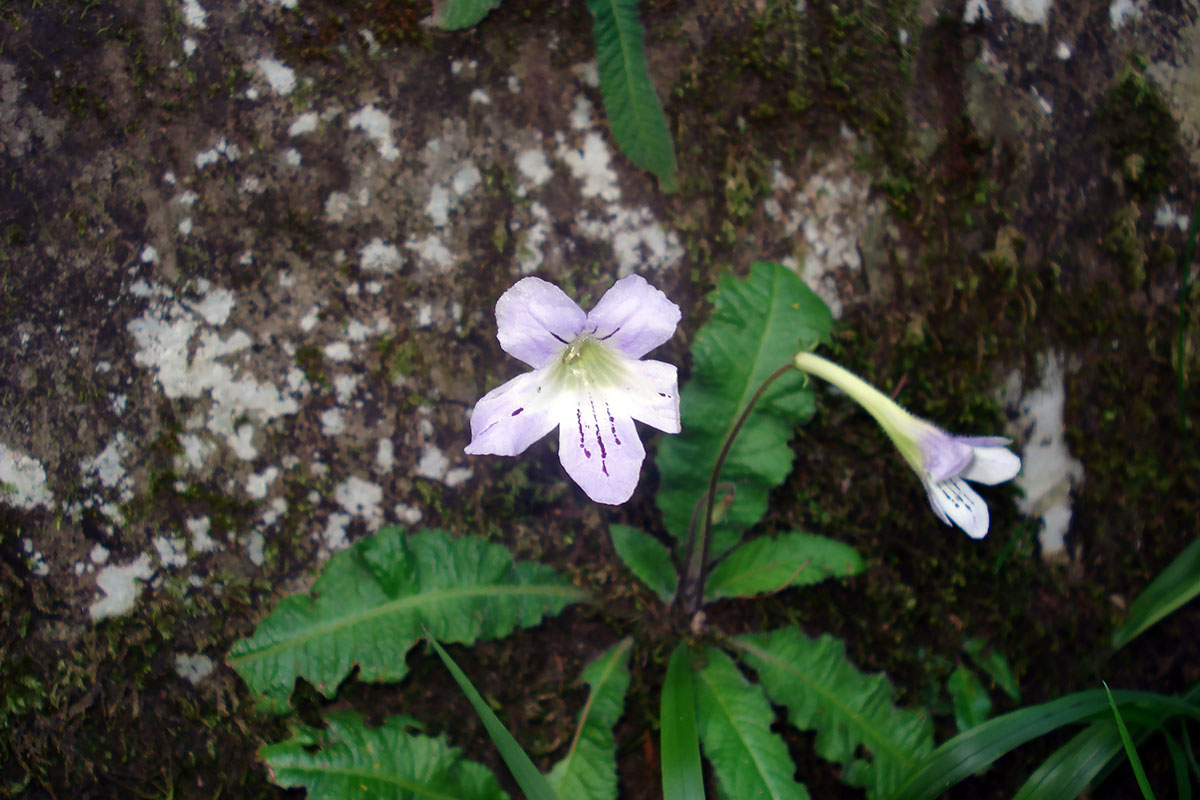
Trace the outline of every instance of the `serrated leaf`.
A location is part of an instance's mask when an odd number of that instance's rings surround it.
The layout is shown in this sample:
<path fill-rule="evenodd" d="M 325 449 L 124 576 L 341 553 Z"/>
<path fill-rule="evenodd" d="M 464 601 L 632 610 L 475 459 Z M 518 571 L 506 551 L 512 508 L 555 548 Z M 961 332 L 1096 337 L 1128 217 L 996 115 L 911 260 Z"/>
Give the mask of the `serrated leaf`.
<path fill-rule="evenodd" d="M 947 681 L 947 689 L 952 699 L 957 729 L 961 732 L 976 726 L 986 720 L 991 713 L 992 703 L 985 689 L 974 671 L 964 666 L 958 666 Z"/>
<path fill-rule="evenodd" d="M 504 800 L 509 797 L 486 767 L 461 757 L 459 749 L 449 746 L 445 740 L 409 733 L 405 719 L 390 718 L 377 728 L 367 728 L 359 715 L 349 712 L 327 712 L 325 729 L 301 728 L 288 740 L 261 748 L 259 754 L 266 764 L 275 783 L 287 788 L 304 787 L 310 800 L 410 800 L 439 798 L 443 800 Z"/>
<path fill-rule="evenodd" d="M 792 778 L 795 768 L 783 739 L 770 731 L 775 715 L 761 689 L 747 680 L 728 656 L 713 647 L 706 650 L 708 662 L 695 676 L 698 730 L 704 753 L 716 773 L 722 796 L 736 800 L 743 798 L 809 799 L 807 789 Z"/>
<path fill-rule="evenodd" d="M 758 537 L 733 550 L 711 571 L 706 584 L 705 600 L 710 602 L 725 597 L 746 597 L 775 592 L 791 586 L 811 585 L 830 577 L 846 577 L 860 573 L 864 565 L 857 553 L 848 545 L 823 537 L 800 532 L 791 532 L 775 538 Z"/>
<path fill-rule="evenodd" d="M 406 675 L 406 652 L 427 633 L 442 641 L 470 644 L 478 640 L 504 637 L 519 627 L 530 627 L 586 595 L 545 566 L 529 562 L 515 562 L 506 548 L 472 537 L 454 538 L 444 531 L 428 530 L 410 536 L 399 527 L 388 527 L 333 557 L 309 594 L 286 597 L 257 628 L 252 636 L 234 643 L 228 660 L 268 710 L 284 711 L 296 678 L 303 677 L 328 697 L 357 664 L 360 680 L 395 681 Z"/>
<path fill-rule="evenodd" d="M 626 638 L 585 667 L 582 678 L 592 689 L 581 713 L 578 729 L 567 755 L 555 765 L 548 776 L 549 782 L 562 800 L 614 800 L 617 796 L 616 751 L 613 729 L 622 715 L 625 695 L 630 681 L 628 661 L 632 646 L 632 638 Z"/>
<path fill-rule="evenodd" d="M 586 0 L 593 18 L 596 53 L 601 91 L 613 135 L 622 151 L 635 165 L 656 175 L 664 192 L 677 190 L 676 170 L 677 166 L 670 131 L 659 100 L 649 76 L 645 58 L 643 30 L 637 15 L 637 0 Z"/>
<path fill-rule="evenodd" d="M 676 646 L 669 660 L 660 703 L 660 745 L 663 794 L 664 800 L 704 800 L 705 794 L 697 728 L 694 680 L 687 641 L 681 641 Z"/>
<path fill-rule="evenodd" d="M 628 568 L 666 603 L 670 604 L 676 591 L 678 578 L 668 549 L 655 538 L 639 530 L 625 525 L 614 524 L 609 527 L 610 535 L 615 551 Z"/>
<path fill-rule="evenodd" d="M 987 649 L 986 644 L 983 640 L 973 638 L 965 641 L 963 647 L 978 667 L 990 676 L 1007 696 L 1015 702 L 1020 702 L 1020 690 L 1019 685 L 1004 655 L 1000 651 Z"/>
<path fill-rule="evenodd" d="M 433 24 L 444 30 L 455 30 L 473 26 L 479 22 L 491 11 L 500 5 L 500 0 L 439 0 L 435 5 L 435 10 L 433 16 Z"/>
<path fill-rule="evenodd" d="M 757 262 L 744 280 L 725 275 L 709 298 L 713 306 L 712 318 L 698 331 L 692 346 L 693 374 L 681 389 L 682 434 L 660 439 L 656 462 L 662 478 L 657 500 L 669 533 L 681 542 L 686 541 L 693 508 L 707 490 L 709 478 L 725 439 L 763 380 L 790 360 L 800 348 L 810 348 L 827 339 L 833 323 L 828 308 L 794 273 L 779 264 Z M 790 473 L 794 454 L 788 444 L 795 426 L 811 417 L 815 407 L 813 393 L 799 371 L 781 376 L 763 396 L 743 428 L 724 465 L 721 480 L 733 483 L 736 492 L 724 524 L 717 528 L 710 550 L 716 556 L 736 544 L 745 529 L 758 522 L 766 511 L 768 493 Z"/>
<path fill-rule="evenodd" d="M 823 758 L 843 765 L 845 784 L 867 788 L 868 798 L 888 798 L 933 748 L 932 727 L 926 715 L 894 707 L 892 686 L 884 675 L 859 672 L 846 657 L 844 643 L 828 634 L 814 641 L 794 627 L 767 633 L 740 637 L 733 643 L 740 648 L 747 663 L 757 671 L 761 684 L 771 698 L 788 709 L 790 723 L 803 730 L 816 730 L 816 750 Z M 863 748 L 870 753 L 870 759 L 863 757 Z"/>

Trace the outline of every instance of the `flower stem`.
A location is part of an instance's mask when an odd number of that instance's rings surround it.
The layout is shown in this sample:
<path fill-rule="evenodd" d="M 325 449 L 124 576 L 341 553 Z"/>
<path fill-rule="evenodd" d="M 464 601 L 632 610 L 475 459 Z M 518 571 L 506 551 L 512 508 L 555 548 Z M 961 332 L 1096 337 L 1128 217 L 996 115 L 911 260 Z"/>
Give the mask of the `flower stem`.
<path fill-rule="evenodd" d="M 707 492 L 701 501 L 705 503 L 704 524 L 698 542 L 693 533 L 689 535 L 685 564 L 685 573 L 679 592 L 680 603 L 689 616 L 699 611 L 702 604 L 709 557 L 715 503 L 718 492 L 718 482 L 721 470 L 737 436 L 765 391 L 778 379 L 795 367 L 791 361 L 776 370 L 761 383 L 738 418 L 728 434 L 719 453 L 711 474 Z"/>

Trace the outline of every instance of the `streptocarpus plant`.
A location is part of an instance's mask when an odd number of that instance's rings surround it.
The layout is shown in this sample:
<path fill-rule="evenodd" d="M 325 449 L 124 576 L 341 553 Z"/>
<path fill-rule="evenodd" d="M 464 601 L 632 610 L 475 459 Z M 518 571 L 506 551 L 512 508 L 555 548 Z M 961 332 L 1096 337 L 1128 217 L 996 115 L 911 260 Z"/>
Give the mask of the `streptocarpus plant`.
<path fill-rule="evenodd" d="M 839 767 L 843 781 L 880 800 L 891 796 L 934 748 L 928 714 L 897 708 L 886 676 L 861 672 L 846 658 L 844 643 L 827 634 L 814 638 L 796 626 L 733 636 L 708 622 L 703 609 L 714 602 L 754 602 L 754 597 L 858 574 L 865 564 L 846 544 L 797 530 L 745 537 L 766 512 L 767 496 L 789 473 L 794 455 L 787 444 L 794 426 L 813 413 L 813 392 L 802 370 L 833 379 L 879 419 L 927 487 L 978 474 L 977 467 L 1013 464 L 994 441 L 959 440 L 877 398 L 810 352 L 829 335 L 830 313 L 792 272 L 776 264 L 758 263 L 744 280 L 724 277 L 711 297 L 714 315 L 693 341 L 693 378 L 682 388 L 682 432 L 659 442 L 660 505 L 675 547 L 631 527 L 611 526 L 616 553 L 662 602 L 675 638 L 653 644 L 658 652 L 672 651 L 662 698 L 661 731 L 664 797 L 692 799 L 703 784 L 698 753 L 709 760 L 721 797 L 806 798 L 783 740 L 772 728 L 777 706 L 798 729 L 815 732 L 815 752 Z M 582 596 L 545 567 L 515 562 L 500 546 L 428 532 L 414 535 L 389 528 L 333 558 L 311 597 L 288 598 L 229 659 L 270 708 L 283 711 L 294 678 L 305 677 L 328 697 L 356 664 L 360 680 L 397 680 L 404 676 L 404 655 L 420 637 L 468 644 L 534 624 Z M 497 305 L 501 346 L 535 368 L 481 399 L 472 422 L 472 450 L 514 454 L 555 426 L 607 443 L 600 406 L 611 409 L 638 395 L 639 358 L 673 331 L 678 309 L 639 279 L 624 279 L 587 315 L 546 282 L 524 280 Z M 453 764 L 472 777 L 477 769 L 441 740 L 420 737 L 409 720 L 392 721 L 379 734 L 363 729 L 360 721 L 340 718 L 326 733 L 301 732 L 297 747 L 262 752 L 282 779 L 277 753 L 307 765 L 307 778 L 293 778 L 319 796 L 332 779 L 326 773 L 349 769 L 379 797 L 400 797 L 454 780 Z M 583 673 L 592 690 L 573 742 L 560 763 L 530 783 L 567 800 L 609 800 L 616 797 L 614 725 L 620 715 L 631 646 L 623 644 L 596 659 Z M 364 759 L 354 748 L 377 748 L 384 739 L 407 752 L 423 747 L 439 770 L 415 772 L 411 759 Z M 597 444 L 600 473 L 568 470 L 592 497 L 609 487 Z M 477 692 L 472 700 L 504 750 L 515 746 Z M 619 462 L 628 473 L 620 491 L 633 493 L 641 461 L 639 456 Z M 473 777 L 480 789 L 463 797 L 493 797 L 492 783 Z M 511 426 L 527 413 L 538 413 L 538 425 Z M 584 413 L 598 400 L 596 416 L 584 426 Z"/>

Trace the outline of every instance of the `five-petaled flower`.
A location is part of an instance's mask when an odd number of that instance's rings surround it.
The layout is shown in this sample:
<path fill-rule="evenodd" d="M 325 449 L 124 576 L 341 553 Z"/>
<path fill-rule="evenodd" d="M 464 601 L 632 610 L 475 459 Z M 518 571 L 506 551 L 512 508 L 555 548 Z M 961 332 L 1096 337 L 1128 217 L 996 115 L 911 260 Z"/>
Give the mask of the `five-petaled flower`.
<path fill-rule="evenodd" d="M 632 275 L 617 281 L 587 314 L 558 287 L 535 277 L 523 278 L 504 293 L 495 305 L 501 349 L 534 368 L 493 390 L 478 401 L 470 417 L 472 439 L 465 453 L 516 456 L 558 426 L 560 462 L 574 481 L 596 502 L 619 505 L 629 499 L 636 487 L 645 452 L 634 425 L 635 419 L 667 433 L 681 431 L 676 366 L 641 357 L 671 337 L 681 316 L 680 308 L 639 276 Z"/>
<path fill-rule="evenodd" d="M 965 437 L 948 434 L 929 422 L 911 414 L 877 389 L 841 367 L 811 353 L 802 353 L 794 358 L 796 367 L 826 380 L 841 389 L 872 415 L 892 440 L 923 483 L 933 510 L 945 524 L 958 526 L 973 538 L 983 538 L 989 530 L 989 515 L 987 504 L 965 481 L 992 485 L 1012 479 L 1021 470 L 1020 458 L 1006 448 L 1010 441 L 1002 437 Z"/>

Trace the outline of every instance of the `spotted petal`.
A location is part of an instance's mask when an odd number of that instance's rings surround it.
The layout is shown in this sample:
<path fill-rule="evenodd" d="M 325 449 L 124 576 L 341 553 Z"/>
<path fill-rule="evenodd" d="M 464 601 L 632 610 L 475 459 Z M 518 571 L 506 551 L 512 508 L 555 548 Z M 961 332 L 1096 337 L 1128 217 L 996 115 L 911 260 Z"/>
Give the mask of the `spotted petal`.
<path fill-rule="evenodd" d="M 472 440 L 465 449 L 466 454 L 516 456 L 552 430 L 559 421 L 559 415 L 552 402 L 553 393 L 545 383 L 546 375 L 543 369 L 520 375 L 491 391 L 478 401 L 471 415 Z"/>
<path fill-rule="evenodd" d="M 645 453 L 632 418 L 597 393 L 581 393 L 574 407 L 563 409 L 564 413 L 559 422 L 559 457 L 565 470 L 593 501 L 613 505 L 623 503 L 631 497 L 636 487 Z"/>
<path fill-rule="evenodd" d="M 681 427 L 677 367 L 666 363 L 648 359 L 630 363 L 622 380 L 608 396 L 613 404 L 623 410 L 634 419 L 667 433 L 680 433 Z"/>
<path fill-rule="evenodd" d="M 630 275 L 616 282 L 588 314 L 585 329 L 593 332 L 594 337 L 632 359 L 638 359 L 671 338 L 681 317 L 681 312 L 678 306 L 669 300 L 663 292 L 653 287 L 642 276 Z"/>
<path fill-rule="evenodd" d="M 990 519 L 987 506 L 981 497 L 961 479 L 951 479 L 935 483 L 926 483 L 926 488 L 930 503 L 937 516 L 947 525 L 956 525 L 973 538 L 978 539 L 985 537 L 988 531 Z"/>
<path fill-rule="evenodd" d="M 517 282 L 500 297 L 496 305 L 496 314 L 498 326 L 497 337 L 502 348 L 508 353 L 535 368 L 542 367 L 561 351 L 583 328 L 587 315 L 558 286 L 534 277 L 527 277 Z"/>

